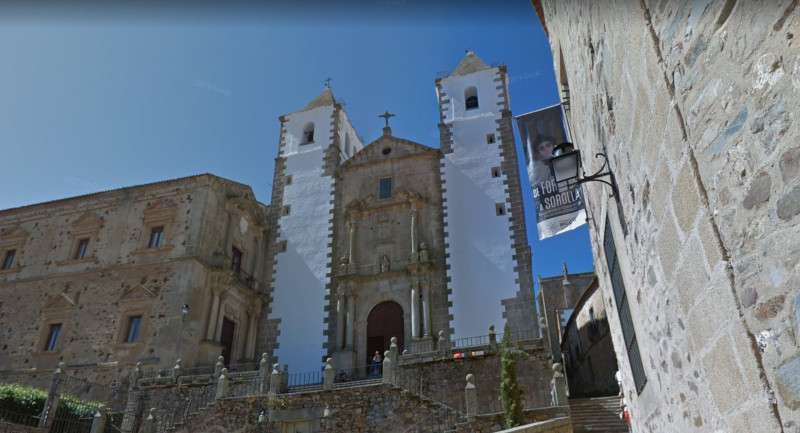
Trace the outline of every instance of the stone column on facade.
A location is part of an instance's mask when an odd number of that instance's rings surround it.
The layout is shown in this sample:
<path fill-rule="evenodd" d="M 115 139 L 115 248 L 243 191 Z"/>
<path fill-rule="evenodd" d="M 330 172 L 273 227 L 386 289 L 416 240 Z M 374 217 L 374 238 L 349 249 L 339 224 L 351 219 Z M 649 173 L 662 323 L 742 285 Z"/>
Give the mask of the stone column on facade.
<path fill-rule="evenodd" d="M 346 337 L 345 342 L 346 348 L 350 349 L 354 348 L 355 327 L 355 305 L 356 297 L 353 293 L 349 293 L 346 299 L 347 305 L 347 316 Z"/>
<path fill-rule="evenodd" d="M 336 309 L 337 317 L 335 341 L 335 345 L 336 349 L 342 349 L 345 344 L 345 322 L 346 318 L 345 303 L 345 295 L 343 289 L 340 288 L 336 293 Z"/>
<path fill-rule="evenodd" d="M 219 305 L 218 312 L 216 320 L 216 329 L 214 337 L 214 341 L 219 342 L 221 339 L 222 325 L 224 317 L 225 307 L 224 309 L 225 304 L 224 303 L 227 293 L 227 289 L 225 290 L 221 290 L 219 297 Z"/>
<path fill-rule="evenodd" d="M 431 325 L 431 317 L 430 294 L 430 287 L 426 284 L 422 284 L 422 307 L 423 319 L 424 337 L 430 337 L 432 334 Z"/>
<path fill-rule="evenodd" d="M 255 303 L 249 305 L 247 311 L 249 320 L 248 325 L 245 355 L 248 359 L 255 359 L 255 349 L 258 320 L 261 310 L 261 302 L 257 300 Z"/>
<path fill-rule="evenodd" d="M 211 310 L 208 317 L 208 326 L 206 336 L 206 340 L 213 340 L 216 332 L 216 321 L 219 309 L 220 299 L 220 292 L 218 288 L 212 288 L 212 301 Z"/>
<path fill-rule="evenodd" d="M 350 213 L 348 216 L 349 228 L 348 251 L 348 264 L 351 265 L 355 264 L 355 245 L 356 225 L 357 221 L 354 213 Z"/>
<path fill-rule="evenodd" d="M 65 371 L 66 367 L 66 363 L 60 362 L 51 381 L 47 399 L 44 408 L 41 418 L 40 416 L 38 427 L 45 428 L 47 432 L 52 425 L 58 406 L 60 393 L 59 390 L 59 386 L 61 382 L 61 378 Z"/>
<path fill-rule="evenodd" d="M 417 220 L 418 214 L 416 204 L 412 201 L 411 208 L 411 229 L 410 227 L 411 235 L 411 261 L 414 262 L 418 261 L 417 238 Z"/>
<path fill-rule="evenodd" d="M 417 339 L 420 337 L 419 332 L 420 328 L 419 311 L 419 288 L 418 290 L 419 282 L 415 277 L 412 281 L 410 294 L 411 298 L 411 316 L 412 338 Z"/>

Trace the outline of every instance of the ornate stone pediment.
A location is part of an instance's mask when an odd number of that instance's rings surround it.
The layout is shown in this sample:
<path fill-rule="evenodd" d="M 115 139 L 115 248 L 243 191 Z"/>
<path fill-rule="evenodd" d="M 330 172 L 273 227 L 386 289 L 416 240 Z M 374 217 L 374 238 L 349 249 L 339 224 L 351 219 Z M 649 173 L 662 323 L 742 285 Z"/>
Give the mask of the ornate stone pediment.
<path fill-rule="evenodd" d="M 147 207 L 143 212 L 145 216 L 145 221 L 150 221 L 166 219 L 173 219 L 178 210 L 178 206 L 175 203 L 168 199 L 159 199 L 147 206 Z"/>
<path fill-rule="evenodd" d="M 0 245 L 9 245 L 23 242 L 29 235 L 29 233 L 23 229 L 20 225 L 16 225 L 11 227 L 1 234 L 0 235 Z"/>
<path fill-rule="evenodd" d="M 157 290 L 150 289 L 141 284 L 138 284 L 135 286 L 127 289 L 123 292 L 121 300 L 124 301 L 129 301 L 148 300 L 156 297 Z"/>
<path fill-rule="evenodd" d="M 93 232 L 99 230 L 103 223 L 103 220 L 92 212 L 88 211 L 83 214 L 71 224 L 73 229 L 73 233 L 78 233 Z"/>
<path fill-rule="evenodd" d="M 76 296 L 74 300 L 65 292 L 62 293 L 50 298 L 44 308 L 46 310 L 52 310 L 69 308 L 73 308 L 77 306 L 77 301 L 78 297 Z"/>

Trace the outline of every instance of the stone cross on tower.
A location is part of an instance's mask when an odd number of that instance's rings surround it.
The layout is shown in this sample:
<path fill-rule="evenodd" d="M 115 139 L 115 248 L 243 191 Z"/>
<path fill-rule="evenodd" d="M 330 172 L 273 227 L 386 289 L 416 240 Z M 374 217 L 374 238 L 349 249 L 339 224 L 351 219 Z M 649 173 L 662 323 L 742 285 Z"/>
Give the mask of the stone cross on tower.
<path fill-rule="evenodd" d="M 384 114 L 377 116 L 380 117 L 381 117 L 385 119 L 385 127 L 389 127 L 389 118 L 395 116 L 395 114 L 390 114 L 387 109 Z"/>
<path fill-rule="evenodd" d="M 331 77 L 327 77 L 324 81 L 325 81 L 325 84 L 326 88 L 330 88 L 330 82 L 332 79 Z"/>

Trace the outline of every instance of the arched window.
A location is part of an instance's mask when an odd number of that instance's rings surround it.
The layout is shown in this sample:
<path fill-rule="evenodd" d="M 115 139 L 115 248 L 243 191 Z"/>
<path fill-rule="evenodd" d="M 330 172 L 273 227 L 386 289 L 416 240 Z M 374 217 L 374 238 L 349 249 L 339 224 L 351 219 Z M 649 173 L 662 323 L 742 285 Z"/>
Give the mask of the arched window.
<path fill-rule="evenodd" d="M 314 126 L 313 122 L 309 122 L 304 125 L 303 131 L 302 144 L 306 144 L 315 142 L 314 141 Z"/>
<path fill-rule="evenodd" d="M 474 109 L 479 107 L 477 92 L 477 88 L 475 86 L 471 86 L 466 88 L 464 93 L 465 101 L 465 106 L 466 110 Z"/>

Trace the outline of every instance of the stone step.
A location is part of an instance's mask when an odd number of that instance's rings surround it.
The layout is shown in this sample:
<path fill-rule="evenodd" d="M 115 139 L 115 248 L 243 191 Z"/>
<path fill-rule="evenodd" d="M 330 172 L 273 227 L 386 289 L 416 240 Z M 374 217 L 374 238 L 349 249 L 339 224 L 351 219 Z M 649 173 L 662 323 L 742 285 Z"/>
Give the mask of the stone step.
<path fill-rule="evenodd" d="M 578 399 L 569 399 L 570 415 L 572 420 L 574 433 L 604 432 L 613 433 L 628 433 L 628 428 L 625 422 L 619 418 L 620 409 L 618 396 L 606 397 Z"/>

